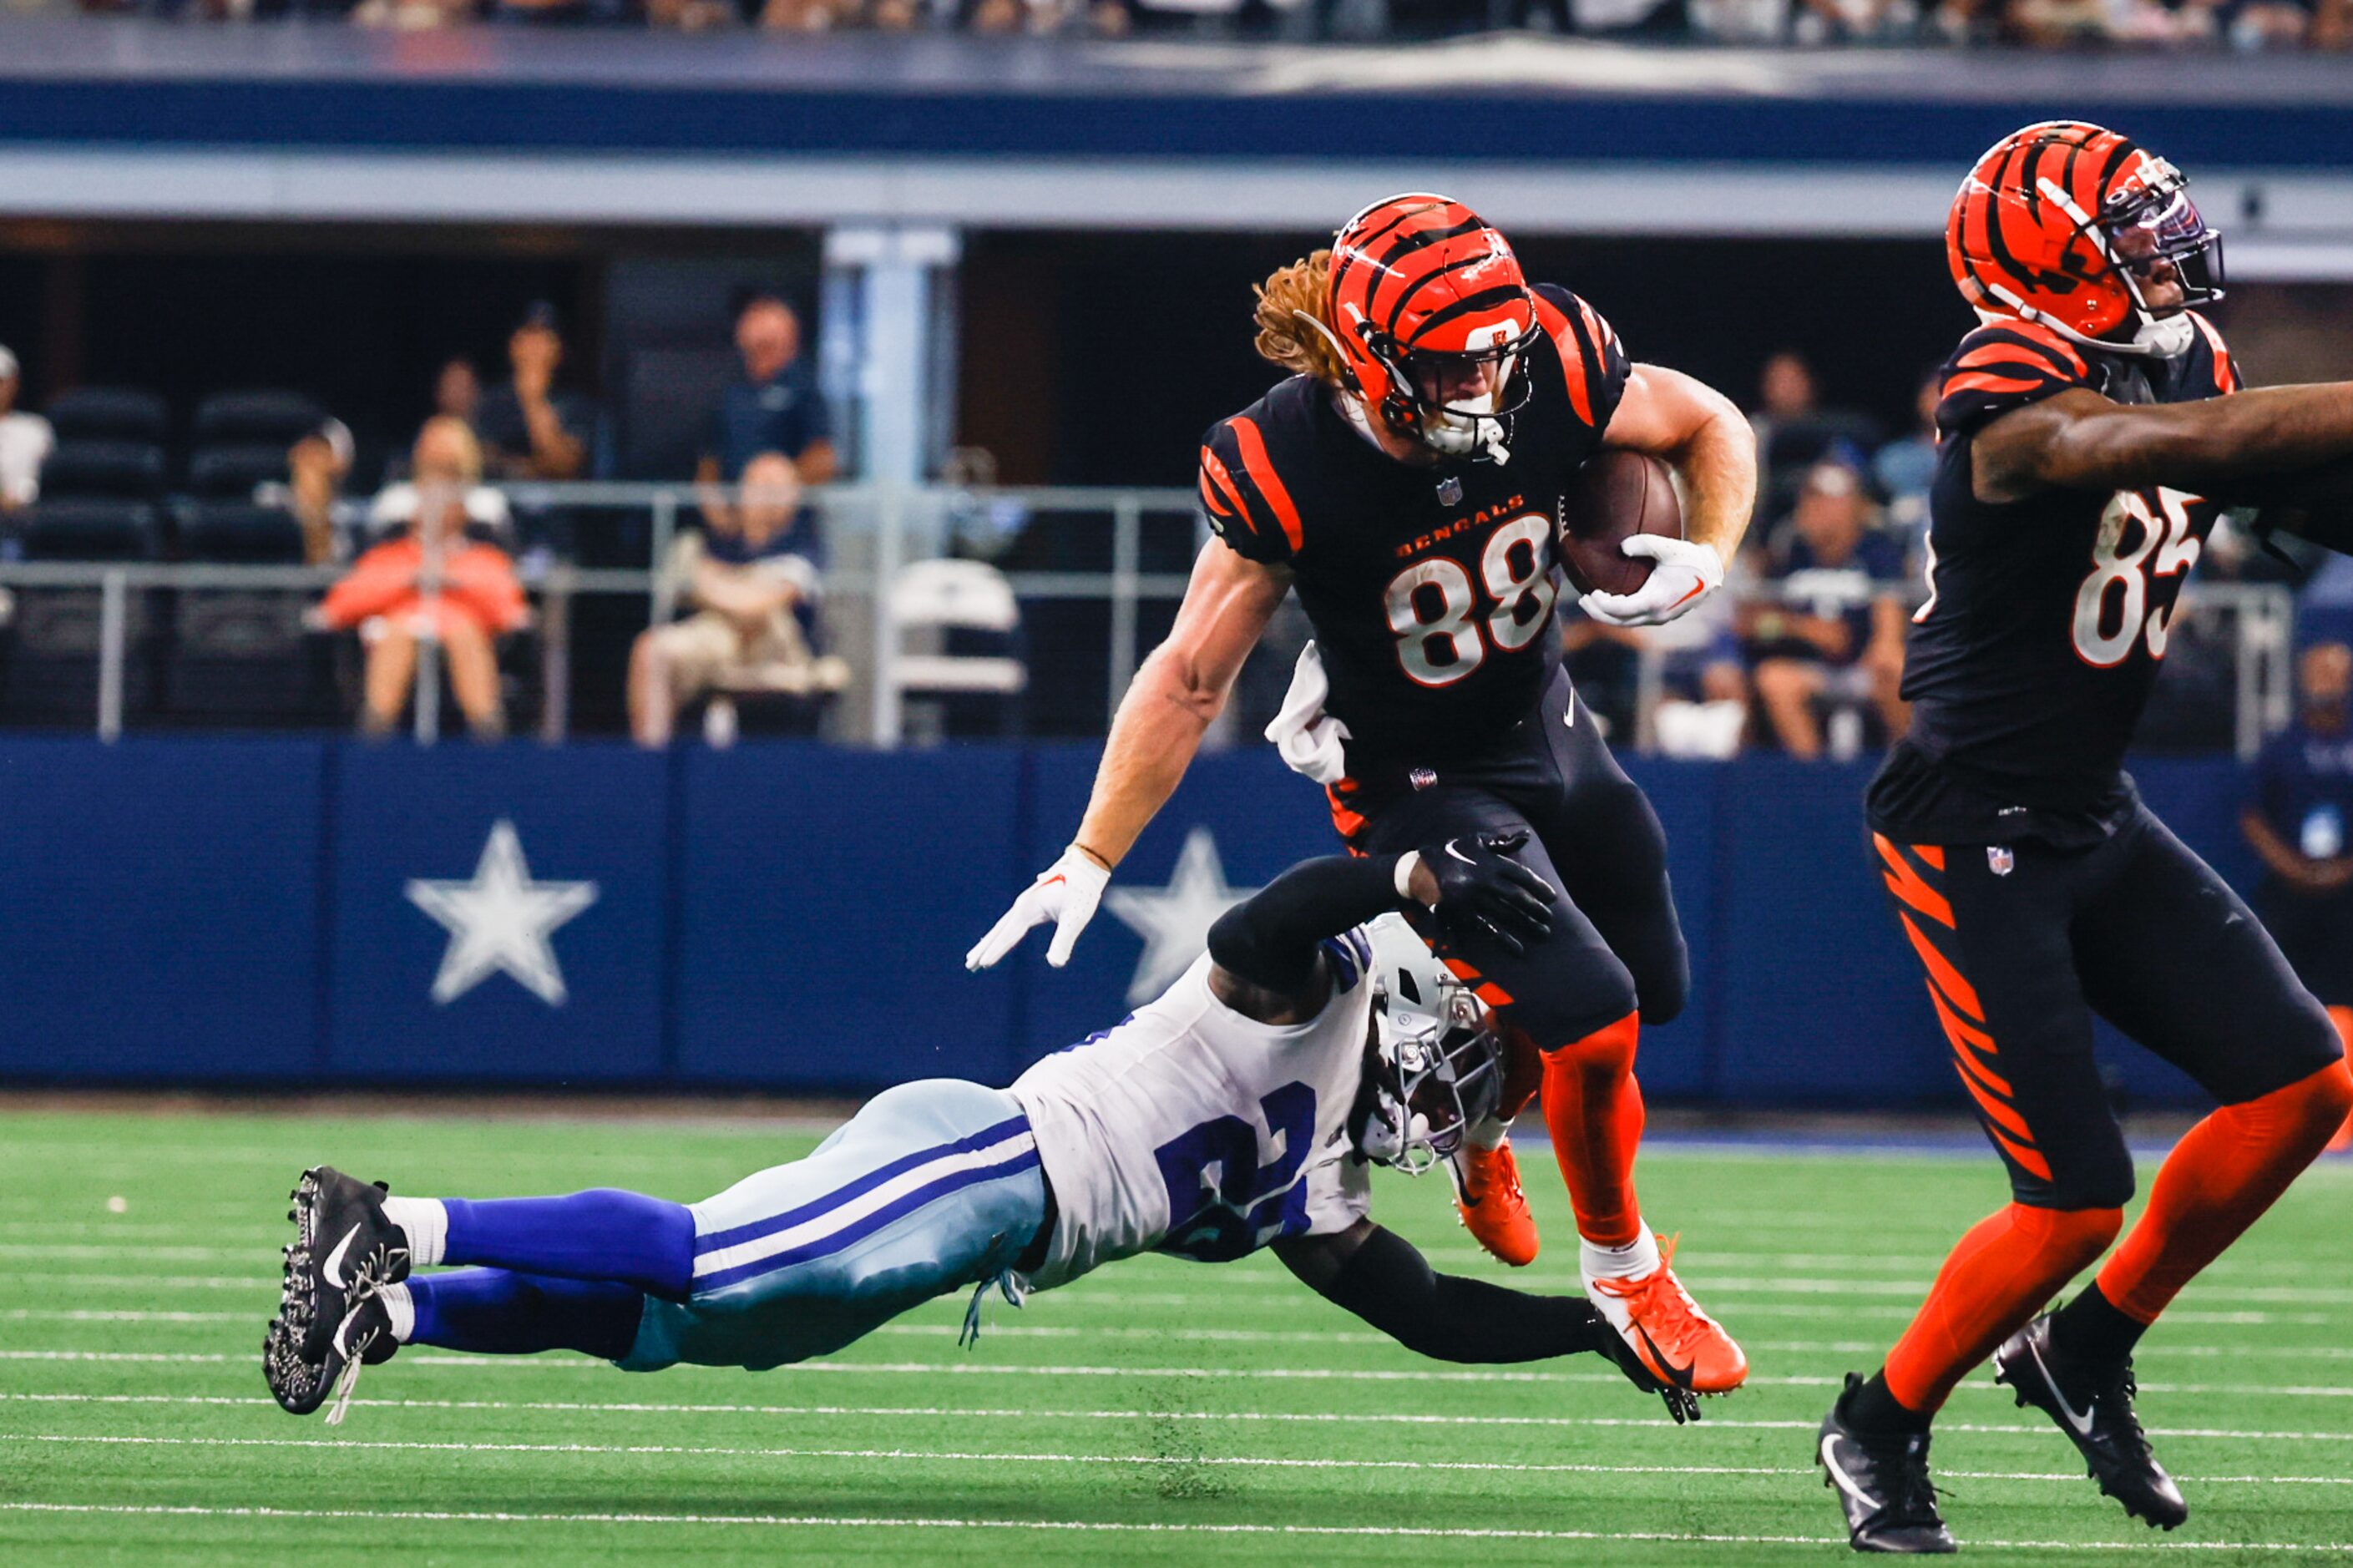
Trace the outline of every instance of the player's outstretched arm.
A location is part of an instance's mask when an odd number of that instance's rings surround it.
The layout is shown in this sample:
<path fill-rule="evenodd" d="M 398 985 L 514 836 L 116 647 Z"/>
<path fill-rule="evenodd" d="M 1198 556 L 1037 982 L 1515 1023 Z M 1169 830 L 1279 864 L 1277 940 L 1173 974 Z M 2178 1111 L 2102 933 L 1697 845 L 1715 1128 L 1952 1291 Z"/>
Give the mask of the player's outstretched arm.
<path fill-rule="evenodd" d="M 1516 1363 L 1588 1352 L 1609 1354 L 1623 1342 L 1583 1298 L 1535 1295 L 1480 1280 L 1436 1273 L 1409 1242 L 1364 1217 L 1346 1229 L 1333 1234 L 1287 1237 L 1272 1243 L 1272 1251 L 1309 1288 L 1417 1352 L 1438 1360 L 1472 1364 Z M 1696 1398 L 1686 1390 L 1662 1385 L 1636 1363 L 1620 1362 L 1638 1386 L 1662 1394 L 1677 1423 L 1697 1417 Z"/>
<path fill-rule="evenodd" d="M 1238 674 L 1290 588 L 1290 569 L 1254 562 L 1216 541 L 1203 548 L 1168 637 L 1143 663 L 1118 709 L 1080 829 L 1071 844 L 967 954 L 968 970 L 993 966 L 1035 925 L 1051 921 L 1057 928 L 1047 954 L 1050 964 L 1062 966 L 1094 912 L 1112 871 L 1179 784 L 1208 725 L 1222 710 Z"/>
<path fill-rule="evenodd" d="M 1212 992 L 1223 1005 L 1260 1022 L 1280 1026 L 1305 1020 L 1322 1010 L 1330 982 L 1320 959 L 1323 942 L 1413 902 L 1432 910 L 1442 924 L 1458 931 L 1475 929 L 1515 951 L 1549 932 L 1556 889 L 1511 856 L 1526 839 L 1517 835 L 1479 837 L 1419 850 L 1392 860 L 1332 856 L 1299 863 L 1215 921 L 1208 937 Z"/>
<path fill-rule="evenodd" d="M 2353 458 L 2353 382 L 2263 388 L 2191 403 L 2121 405 L 2086 387 L 2076 387 L 2000 415 L 1978 431 L 1971 447 L 1973 488 L 1979 500 L 1996 504 L 2021 500 L 2046 488 L 2112 490 L 2163 486 L 2226 500 L 2235 486 Z"/>
<path fill-rule="evenodd" d="M 1687 497 L 1686 537 L 1680 541 L 1637 534 L 1622 546 L 1629 555 L 1651 555 L 1658 563 L 1649 580 L 1630 595 L 1588 595 L 1580 602 L 1589 615 L 1620 626 L 1656 625 L 1683 614 L 1722 583 L 1725 564 L 1736 554 L 1753 511 L 1757 482 L 1756 440 L 1750 427 L 1728 398 L 1691 376 L 1662 366 L 1636 363 L 1603 436 L 1605 446 L 1659 456 L 1676 470 Z"/>

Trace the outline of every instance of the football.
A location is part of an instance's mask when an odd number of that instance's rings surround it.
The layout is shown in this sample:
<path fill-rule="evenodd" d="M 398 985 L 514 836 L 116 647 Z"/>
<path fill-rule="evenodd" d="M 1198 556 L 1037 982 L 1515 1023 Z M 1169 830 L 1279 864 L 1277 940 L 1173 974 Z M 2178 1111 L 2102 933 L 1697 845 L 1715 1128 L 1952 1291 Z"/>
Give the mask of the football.
<path fill-rule="evenodd" d="M 1682 538 L 1683 530 L 1682 508 L 1668 465 L 1659 458 L 1626 450 L 1604 449 L 1588 460 L 1570 483 L 1564 498 L 1558 534 L 1559 557 L 1572 584 L 1579 593 L 1630 594 L 1646 581 L 1655 564 L 1649 560 L 1622 554 L 1621 542 L 1640 532 Z"/>

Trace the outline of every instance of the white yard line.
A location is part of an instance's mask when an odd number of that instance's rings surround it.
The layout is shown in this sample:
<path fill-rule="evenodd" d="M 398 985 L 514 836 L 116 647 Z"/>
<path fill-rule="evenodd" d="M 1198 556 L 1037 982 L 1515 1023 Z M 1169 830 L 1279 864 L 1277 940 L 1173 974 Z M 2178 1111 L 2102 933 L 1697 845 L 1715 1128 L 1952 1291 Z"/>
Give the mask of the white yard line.
<path fill-rule="evenodd" d="M 148 1447 L 320 1448 L 428 1452 L 786 1458 L 905 1462 L 977 1463 L 1012 1462 L 1056 1466 L 1209 1466 L 1283 1469 L 1525 1473 L 1528 1474 L 1784 1476 L 1813 1475 L 1812 1467 L 1596 1464 L 1271 1457 L 933 1450 L 918 1448 L 863 1448 L 438 1441 L 0 1433 L 0 1443 Z M 2353 1476 L 2184 1475 L 2199 1484 L 2256 1484 L 2353 1486 Z M 2079 1484 L 2084 1478 L 2075 1472 L 1939 1470 L 1947 1479 Z"/>
<path fill-rule="evenodd" d="M 1077 1365 L 1050 1363 L 1020 1363 L 810 1361 L 792 1365 L 790 1372 L 802 1374 L 947 1377 L 1022 1376 L 1436 1384 L 1618 1384 L 1624 1380 L 1617 1373 L 1471 1370 Z M 248 1360 L 248 1355 L 221 1352 L 119 1352 L 60 1349 L 0 1349 L 0 1362 L 107 1363 L 215 1364 Z M 599 1372 L 608 1364 L 586 1358 L 482 1356 L 412 1350 L 401 1359 L 405 1366 L 506 1371 Z M 2353 1386 L 2320 1384 L 2272 1385 L 2254 1384 L 2218 1384 L 2146 1382 L 2139 1384 L 2142 1394 L 2263 1395 L 2322 1398 L 2353 1398 Z M 1836 1376 L 1751 1376 L 1747 1387 L 1835 1388 L 1843 1381 Z M 1990 1381 L 1962 1383 L 1962 1390 L 2010 1395 Z"/>
<path fill-rule="evenodd" d="M 969 1530 L 996 1531 L 1319 1538 L 1644 1542 L 1802 1547 L 1813 1551 L 1843 1543 L 1822 1535 L 1761 1535 L 1690 1531 L 1611 1531 L 1476 1527 L 1216 1523 L 1202 1521 L 1120 1521 L 907 1517 L 524 1512 L 408 1510 L 310 1510 L 202 1505 L 109 1504 L 0 1501 L 0 1510 L 12 1512 L 280 1521 L 350 1521 L 406 1522 L 707 1526 L 797 1529 Z M 1971 1542 L 1979 1549 L 2164 1551 L 2291 1552 L 2318 1555 L 2353 1552 L 2353 1543 L 2239 1542 L 2179 1541 L 2084 1542 L 2025 1540 L 1983 1540 Z"/>
<path fill-rule="evenodd" d="M 1375 1413 L 1087 1409 L 693 1403 L 362 1398 L 352 1401 L 355 1406 L 374 1408 L 638 1415 L 738 1415 L 765 1416 L 856 1418 L 1189 1421 L 1273 1424 L 1669 1429 L 1663 1417 L 1542 1416 L 1388 1412 Z M 1 1403 L 276 1408 L 266 1396 L 0 1392 Z M 2150 1427 L 2151 1435 L 2171 1438 L 2237 1441 L 2353 1442 L 2353 1431 L 2290 1431 Z M 1704 1425 L 1713 1430 L 1813 1430 L 1819 1424 L 1811 1419 L 1747 1419 L 1709 1416 Z M 2048 1436 L 2047 1424 L 1944 1422 L 1937 1428 L 1943 1432 Z"/>

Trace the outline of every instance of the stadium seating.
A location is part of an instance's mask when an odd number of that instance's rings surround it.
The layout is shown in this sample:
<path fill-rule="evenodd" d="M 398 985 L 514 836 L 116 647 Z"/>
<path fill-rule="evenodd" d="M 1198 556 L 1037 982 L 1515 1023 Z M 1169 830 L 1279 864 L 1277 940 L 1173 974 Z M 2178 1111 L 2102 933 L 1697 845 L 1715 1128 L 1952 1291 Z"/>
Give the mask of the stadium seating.
<path fill-rule="evenodd" d="M 193 455 L 188 470 L 188 489 L 193 496 L 208 500 L 249 501 L 259 485 L 272 481 L 282 482 L 288 478 L 288 445 L 253 442 L 198 447 Z"/>
<path fill-rule="evenodd" d="M 166 478 L 164 447 L 153 442 L 110 439 L 61 440 L 41 467 L 42 496 L 56 500 L 106 500 L 153 503 L 162 499 Z"/>
<path fill-rule="evenodd" d="M 96 710 L 103 624 L 103 595 L 98 588 L 28 586 L 18 588 L 5 684 L 5 712 L 11 722 L 87 727 Z M 35 562 L 114 563 L 153 560 L 160 552 L 161 524 L 154 507 L 139 501 L 46 498 L 27 512 L 16 530 L 24 558 Z M 127 597 L 125 623 L 124 708 L 126 715 L 146 709 L 153 690 L 153 665 L 168 610 L 153 592 L 135 588 Z"/>
<path fill-rule="evenodd" d="M 301 394 L 278 390 L 250 390 L 212 394 L 198 402 L 190 430 L 194 446 L 200 450 L 215 446 L 272 445 L 281 453 L 298 438 L 316 429 L 327 416 L 317 402 Z"/>
<path fill-rule="evenodd" d="M 160 447 L 167 438 L 169 425 L 168 408 L 161 395 L 138 388 L 87 387 L 62 394 L 51 401 L 46 413 L 58 439 L 67 443 L 91 440 L 128 441 Z"/>
<path fill-rule="evenodd" d="M 165 670 L 166 710 L 174 719 L 273 727 L 330 718 L 333 709 L 331 650 L 325 638 L 307 628 L 304 616 L 313 595 L 301 588 L 190 592 L 180 596 L 174 643 Z M 183 510 L 180 528 L 181 553 L 193 563 L 299 565 L 306 559 L 301 531 L 292 515 L 280 509 L 247 504 L 196 502 Z"/>
<path fill-rule="evenodd" d="M 902 650 L 895 660 L 893 679 L 901 696 L 937 704 L 936 732 L 942 735 L 1019 734 L 1022 725 L 1021 696 L 1028 687 L 1028 668 L 1021 651 L 1019 607 L 1009 581 L 994 567 L 974 561 L 935 560 L 910 563 L 892 582 L 889 597 L 890 614 L 902 635 L 937 644 L 937 650 Z"/>

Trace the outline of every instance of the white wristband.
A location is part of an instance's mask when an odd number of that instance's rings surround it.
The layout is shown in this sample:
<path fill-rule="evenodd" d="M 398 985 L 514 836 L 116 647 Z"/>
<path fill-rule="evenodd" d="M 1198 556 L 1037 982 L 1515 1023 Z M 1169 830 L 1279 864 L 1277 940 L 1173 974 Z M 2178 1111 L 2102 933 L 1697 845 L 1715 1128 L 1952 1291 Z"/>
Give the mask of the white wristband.
<path fill-rule="evenodd" d="M 1393 885 L 1399 897 L 1409 901 L 1417 901 L 1411 889 L 1412 873 L 1420 862 L 1418 851 L 1410 851 L 1398 858 L 1393 872 Z"/>

